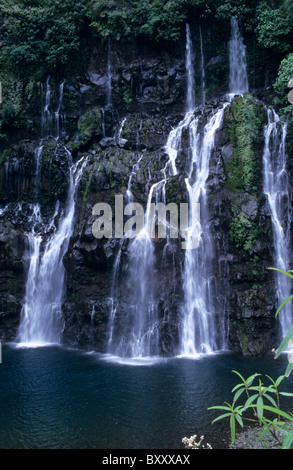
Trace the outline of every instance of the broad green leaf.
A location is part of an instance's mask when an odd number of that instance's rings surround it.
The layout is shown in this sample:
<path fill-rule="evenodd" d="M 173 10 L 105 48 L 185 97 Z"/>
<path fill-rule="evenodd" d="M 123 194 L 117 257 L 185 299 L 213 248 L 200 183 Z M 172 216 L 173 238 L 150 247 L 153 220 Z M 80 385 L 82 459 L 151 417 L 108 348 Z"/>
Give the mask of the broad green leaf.
<path fill-rule="evenodd" d="M 231 413 L 226 413 L 224 414 L 223 414 L 219 416 L 212 421 L 212 425 L 213 424 L 217 421 L 226 417 L 232 416 L 231 415 Z"/>
<path fill-rule="evenodd" d="M 276 381 L 276 385 L 279 386 L 279 385 L 284 378 L 284 376 L 279 376 L 277 380 Z"/>
<path fill-rule="evenodd" d="M 263 405 L 262 408 L 277 414 L 284 417 L 284 418 L 293 422 L 293 416 L 279 409 L 275 408 L 272 407 L 267 405 Z"/>
<path fill-rule="evenodd" d="M 244 406 L 245 410 L 247 407 L 251 407 L 256 405 L 251 405 L 251 404 L 259 395 L 257 394 L 255 394 L 253 395 L 247 399 L 247 400 Z"/>
<path fill-rule="evenodd" d="M 234 411 L 241 415 L 242 413 L 243 410 L 244 412 L 244 409 L 242 405 L 240 405 L 236 407 Z"/>
<path fill-rule="evenodd" d="M 236 392 L 234 396 L 233 401 L 236 402 L 241 395 L 245 390 L 245 388 L 241 388 L 243 389 L 240 389 Z"/>
<path fill-rule="evenodd" d="M 266 388 L 266 392 L 264 392 L 267 393 L 267 392 L 270 393 L 277 394 L 277 386 L 271 385 L 270 385 Z"/>
<path fill-rule="evenodd" d="M 238 372 L 234 370 L 231 371 L 233 372 L 239 376 L 242 380 L 245 384 L 245 380 L 242 375 Z"/>
<path fill-rule="evenodd" d="M 276 358 L 285 350 L 288 345 L 289 341 L 293 340 L 293 324 L 287 333 L 285 337 L 282 341 L 279 347 L 275 353 L 275 358 Z"/>
<path fill-rule="evenodd" d="M 267 376 L 271 381 L 273 385 L 277 387 L 280 383 L 283 380 L 284 376 L 279 376 L 275 382 L 268 374 L 266 374 L 266 378 Z"/>
<path fill-rule="evenodd" d="M 262 397 L 258 397 L 257 402 L 257 411 L 258 417 L 260 420 L 261 421 L 263 417 L 263 399 Z"/>
<path fill-rule="evenodd" d="M 268 269 L 277 271 L 282 273 L 288 276 L 292 279 L 293 279 L 293 275 L 292 275 L 289 273 L 293 271 L 289 270 L 291 271 L 285 271 L 277 268 L 271 267 L 268 268 Z"/>
<path fill-rule="evenodd" d="M 290 374 L 293 369 L 293 362 L 290 362 L 287 366 L 285 373 L 285 376 L 288 377 L 289 377 Z"/>
<path fill-rule="evenodd" d="M 226 406 L 222 406 L 218 405 L 220 406 L 213 406 L 208 408 L 208 410 L 215 409 L 222 410 L 226 410 L 231 411 L 231 408 L 233 407 L 229 406 L 230 407 Z"/>
<path fill-rule="evenodd" d="M 257 386 L 252 386 L 248 389 L 251 390 L 258 391 L 259 393 L 260 388 L 259 390 L 259 385 Z"/>
<path fill-rule="evenodd" d="M 279 392 L 280 395 L 287 396 L 293 396 L 293 393 L 287 392 Z"/>
<path fill-rule="evenodd" d="M 260 375 L 262 374 L 256 373 L 252 375 L 247 379 L 246 383 L 248 388 L 249 387 L 250 387 L 255 377 L 259 376 Z"/>
<path fill-rule="evenodd" d="M 235 392 L 238 388 L 243 387 L 243 384 L 242 383 L 238 384 L 230 391 L 233 393 L 234 393 L 234 390 Z"/>
<path fill-rule="evenodd" d="M 276 381 L 276 383 L 273 378 L 272 380 L 272 376 L 271 378 L 267 373 L 266 376 L 269 380 L 270 378 L 270 380 L 273 384 L 274 385 L 279 385 L 277 383 L 280 377 L 282 378 L 280 379 L 283 379 L 283 375 L 280 376 Z"/>
<path fill-rule="evenodd" d="M 293 299 L 293 295 L 290 295 L 289 297 L 284 300 L 278 308 L 276 312 L 275 316 L 276 318 L 278 314 L 284 305 L 289 301 Z"/>
<path fill-rule="evenodd" d="M 242 428 L 243 426 L 243 421 L 240 415 L 239 414 L 235 414 L 235 417 L 238 422 L 241 426 Z"/>
<path fill-rule="evenodd" d="M 269 395 L 267 394 L 262 395 L 267 399 L 277 408 L 277 404 L 275 400 Z"/>

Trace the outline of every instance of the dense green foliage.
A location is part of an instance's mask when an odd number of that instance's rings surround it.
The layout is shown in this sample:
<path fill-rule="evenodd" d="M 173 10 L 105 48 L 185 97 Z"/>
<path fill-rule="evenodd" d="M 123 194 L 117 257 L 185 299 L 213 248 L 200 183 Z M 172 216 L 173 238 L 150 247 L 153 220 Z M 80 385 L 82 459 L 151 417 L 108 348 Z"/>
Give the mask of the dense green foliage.
<path fill-rule="evenodd" d="M 72 0 L 2 0 L 1 6 L 3 21 L 1 28 L 1 35 L 4 41 L 2 52 L 11 68 L 21 76 L 37 76 L 41 79 L 50 72 L 64 75 L 81 66 L 81 58 L 85 58 L 87 49 L 97 41 L 109 36 L 116 40 L 129 40 L 140 37 L 156 42 L 165 41 L 176 41 L 184 35 L 186 21 L 210 25 L 212 21 L 218 30 L 225 27 L 232 14 L 241 18 L 244 29 L 255 36 L 260 47 L 273 49 L 284 55 L 292 49 L 293 26 L 291 0 L 228 0 L 224 1 L 186 0 L 81 0 L 76 2 Z"/>
<path fill-rule="evenodd" d="M 285 0 L 283 3 L 279 1 L 279 8 L 273 7 L 268 7 L 267 2 L 263 1 L 259 4 L 256 11 L 257 13 L 256 17 L 257 21 L 256 31 L 260 45 L 266 48 L 273 48 L 278 50 L 281 52 L 289 52 L 292 46 L 292 29 L 293 19 L 292 2 L 289 0 Z"/>
<path fill-rule="evenodd" d="M 227 165 L 226 172 L 228 180 L 226 185 L 232 190 L 238 192 L 242 192 L 246 191 L 250 192 L 256 190 L 257 172 L 259 160 L 255 154 L 256 141 L 263 127 L 265 120 L 264 109 L 253 99 L 251 95 L 247 95 L 244 97 L 237 97 L 233 102 L 229 112 L 228 119 L 230 131 L 230 140 L 233 145 L 233 153 L 231 158 Z"/>
<path fill-rule="evenodd" d="M 81 59 L 80 52 L 85 48 L 88 29 L 88 10 L 86 0 L 75 2 L 71 0 L 47 0 L 43 2 L 39 0 L 20 0 L 16 2 L 5 0 L 2 10 L 4 21 L 1 32 L 4 39 L 4 45 L 2 49 L 3 58 L 18 77 L 27 80 L 31 77 L 41 80 L 48 74 L 65 75 L 68 71 L 75 70 L 79 67 Z"/>
<path fill-rule="evenodd" d="M 290 97 L 290 104 L 287 96 L 290 92 L 289 85 L 289 81 L 292 80 L 293 74 L 293 53 L 290 53 L 287 57 L 282 60 L 278 71 L 278 75 L 276 80 L 273 85 L 275 93 L 276 91 L 275 101 L 276 105 L 281 105 L 283 113 L 289 113 L 293 114 L 292 100 Z"/>
<path fill-rule="evenodd" d="M 152 46 L 163 48 L 185 40 L 185 24 L 189 22 L 193 33 L 197 38 L 199 24 L 203 31 L 204 48 L 211 58 L 213 54 L 225 58 L 227 53 L 225 46 L 230 38 L 230 19 L 232 14 L 239 19 L 247 47 L 250 78 L 252 85 L 255 76 L 261 77 L 268 73 L 271 85 L 276 77 L 279 66 L 279 72 L 273 90 L 272 104 L 287 113 L 292 111 L 292 105 L 288 105 L 287 79 L 292 78 L 293 22 L 291 0 L 197 0 L 40 0 L 2 0 L 0 7 L 0 38 L 1 42 L 0 55 L 0 77 L 5 95 L 0 125 L 2 129 L 6 126 L 22 127 L 21 115 L 24 110 L 24 104 L 34 106 L 31 98 L 36 96 L 34 86 L 39 82 L 44 82 L 48 74 L 58 83 L 62 79 L 76 76 L 85 71 L 90 59 L 91 51 L 108 38 L 130 45 L 132 41 L 147 42 Z M 207 93 L 216 94 L 221 90 L 227 89 L 223 79 L 227 74 L 228 60 L 218 62 L 217 68 L 207 68 L 206 83 Z M 124 100 L 128 105 L 132 98 L 124 92 Z M 246 181 L 251 177 L 246 175 Z"/>

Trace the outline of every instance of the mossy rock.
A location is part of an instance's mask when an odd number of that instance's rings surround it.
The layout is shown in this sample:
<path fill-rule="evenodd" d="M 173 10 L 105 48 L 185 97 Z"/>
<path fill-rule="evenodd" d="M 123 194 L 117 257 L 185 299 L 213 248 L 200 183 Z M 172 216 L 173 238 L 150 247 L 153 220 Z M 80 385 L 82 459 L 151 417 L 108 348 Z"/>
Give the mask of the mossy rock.
<path fill-rule="evenodd" d="M 225 170 L 227 178 L 227 188 L 236 192 L 249 192 L 257 190 L 257 186 L 258 176 L 262 166 L 262 158 L 263 142 L 260 142 L 259 137 L 263 135 L 263 128 L 265 121 L 266 115 L 264 107 L 259 103 L 255 101 L 251 95 L 248 94 L 243 97 L 239 96 L 235 97 L 231 104 L 227 117 L 227 121 L 231 142 L 233 147 L 233 151 L 230 160 L 225 162 Z"/>
<path fill-rule="evenodd" d="M 102 117 L 101 112 L 99 108 L 91 108 L 84 114 L 79 118 L 77 126 L 78 128 L 78 134 L 75 139 L 74 146 L 77 150 L 86 146 L 92 141 L 94 137 L 102 135 Z"/>

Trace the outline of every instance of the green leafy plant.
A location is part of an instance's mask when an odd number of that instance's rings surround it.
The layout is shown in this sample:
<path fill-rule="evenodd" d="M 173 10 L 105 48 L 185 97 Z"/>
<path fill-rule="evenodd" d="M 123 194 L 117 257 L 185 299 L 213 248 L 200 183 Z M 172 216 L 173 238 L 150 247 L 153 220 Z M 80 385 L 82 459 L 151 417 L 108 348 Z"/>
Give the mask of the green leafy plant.
<path fill-rule="evenodd" d="M 289 53 L 281 62 L 279 66 L 277 78 L 273 84 L 273 88 L 275 93 L 274 102 L 280 106 L 280 114 L 293 114 L 293 108 L 292 104 L 288 102 L 288 94 L 289 90 L 288 85 L 289 81 L 293 78 L 293 53 Z"/>
<path fill-rule="evenodd" d="M 241 381 L 231 390 L 234 395 L 232 404 L 225 402 L 225 405 L 211 406 L 208 410 L 221 410 L 225 412 L 214 419 L 212 423 L 225 418 L 229 418 L 232 444 L 235 440 L 235 431 L 237 421 L 243 429 L 244 421 L 259 424 L 263 429 L 260 438 L 270 433 L 283 448 L 289 448 L 288 445 L 292 443 L 293 437 L 293 428 L 289 431 L 285 428 L 286 421 L 280 421 L 280 416 L 293 423 L 293 416 L 281 410 L 279 399 L 280 395 L 289 396 L 293 396 L 293 393 L 285 392 L 280 392 L 278 388 L 284 378 L 284 375 L 278 377 L 276 381 L 267 375 L 266 376 L 271 383 L 265 386 L 261 379 L 258 379 L 258 384 L 254 385 L 255 379 L 262 374 L 256 373 L 246 379 L 237 371 L 232 371 L 240 377 Z M 277 414 L 278 418 L 272 419 L 265 415 L 265 411 Z M 238 400 L 245 391 L 246 399 L 243 404 L 237 404 Z M 284 441 L 278 436 L 281 432 L 285 437 Z M 252 410 L 252 416 L 248 414 Z M 243 416 L 246 412 L 247 416 Z"/>
<path fill-rule="evenodd" d="M 226 412 L 224 413 L 213 420 L 212 424 L 221 419 L 225 418 L 229 418 L 230 423 L 231 437 L 233 443 L 235 439 L 236 420 L 241 425 L 239 426 L 243 427 L 243 423 L 242 416 L 243 408 L 244 407 L 240 406 L 235 407 L 235 402 L 234 400 L 232 404 L 227 403 L 226 401 L 224 405 L 215 406 L 208 408 L 209 410 L 214 409 L 222 410 Z"/>
<path fill-rule="evenodd" d="M 284 378 L 288 377 L 293 369 L 292 353 L 289 352 L 288 358 L 289 362 L 284 375 L 279 376 L 275 381 L 266 373 L 269 384 L 265 386 L 260 378 L 261 374 L 257 373 L 250 376 L 246 379 L 237 371 L 233 371 L 242 380 L 231 390 L 234 395 L 232 404 L 226 403 L 223 405 L 209 407 L 208 410 L 220 410 L 225 412 L 213 420 L 212 424 L 221 419 L 229 418 L 232 443 L 235 441 L 235 435 L 236 421 L 243 428 L 245 420 L 259 424 L 263 428 L 258 440 L 260 440 L 269 433 L 274 437 L 280 446 L 284 449 L 290 449 L 293 444 L 293 414 L 281 410 L 280 405 L 280 396 L 292 397 L 293 393 L 279 391 L 279 387 Z M 279 357 L 281 353 L 293 344 L 293 325 L 286 334 L 279 347 L 275 352 L 275 358 Z M 284 305 L 291 300 L 293 300 L 293 295 L 289 295 L 281 304 L 276 311 L 276 318 Z M 271 267 L 270 269 L 285 274 L 293 280 L 293 270 L 285 271 Z M 246 398 L 244 403 L 238 404 L 239 399 L 244 393 Z M 278 415 L 274 419 L 270 417 L 272 413 Z M 253 384 L 258 376 L 258 385 Z M 252 410 L 252 416 L 248 415 Z M 281 417 L 286 419 L 281 421 Z"/>
<path fill-rule="evenodd" d="M 281 343 L 279 347 L 275 352 L 275 358 L 279 357 L 281 353 L 285 351 L 287 348 L 292 346 L 293 342 L 293 324 L 290 329 L 288 331 Z M 286 271 L 271 267 L 268 269 L 274 270 L 276 271 L 284 274 L 293 280 L 293 270 Z M 293 369 L 293 362 L 291 359 L 291 354 L 289 354 L 289 364 L 288 364 L 285 372 L 285 376 L 288 377 Z M 280 311 L 285 304 L 291 300 L 293 300 L 293 295 L 290 295 L 281 303 L 276 312 L 276 317 L 277 317 Z"/>

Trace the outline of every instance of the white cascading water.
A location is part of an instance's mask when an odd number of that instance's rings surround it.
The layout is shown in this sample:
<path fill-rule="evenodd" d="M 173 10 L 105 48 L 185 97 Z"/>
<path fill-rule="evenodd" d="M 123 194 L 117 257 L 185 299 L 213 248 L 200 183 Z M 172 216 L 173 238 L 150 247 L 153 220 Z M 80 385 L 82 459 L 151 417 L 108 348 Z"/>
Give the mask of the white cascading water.
<path fill-rule="evenodd" d="M 238 23 L 235 17 L 231 17 L 231 38 L 229 42 L 229 57 L 230 69 L 229 90 L 230 94 L 234 95 L 237 94 L 242 94 L 248 91 L 248 79 L 246 61 L 246 46 L 244 45 L 242 35 L 241 35 Z"/>
<path fill-rule="evenodd" d="M 186 24 L 186 53 L 185 64 L 187 79 L 187 96 L 186 100 L 187 108 L 187 112 L 194 111 L 195 93 L 194 82 L 193 61 L 194 57 L 193 56 L 193 50 L 190 32 L 190 28 L 189 24 Z"/>
<path fill-rule="evenodd" d="M 50 77 L 48 77 L 46 81 L 46 82 L 45 103 L 42 109 L 42 138 L 44 134 L 46 136 L 50 134 L 51 130 L 52 119 L 51 106 L 51 92 Z M 42 89 L 43 91 L 43 86 Z"/>
<path fill-rule="evenodd" d="M 229 103 L 225 103 L 222 107 L 209 117 L 203 131 L 203 137 L 198 131 L 199 121 L 197 117 L 189 124 L 191 156 L 191 167 L 186 182 L 189 197 L 190 213 L 190 227 L 187 233 L 187 246 L 185 258 L 185 268 L 183 274 L 183 283 L 185 298 L 181 334 L 180 355 L 194 357 L 202 353 L 208 353 L 225 347 L 225 331 L 218 331 L 215 322 L 215 305 L 216 285 L 211 266 L 214 250 L 213 241 L 210 233 L 206 183 L 209 175 L 209 163 L 215 140 L 216 134 L 222 123 L 224 112 Z M 230 69 L 229 92 L 229 102 L 235 94 L 241 94 L 248 91 L 248 81 L 246 65 L 246 49 L 239 28 L 237 20 L 232 16 L 231 21 L 231 39 L 229 43 L 229 57 Z M 205 100 L 203 49 L 202 36 L 200 29 L 201 57 L 201 69 L 203 94 Z M 191 67 L 188 76 L 192 76 L 193 72 L 192 62 L 190 58 L 190 49 L 189 45 L 186 49 L 186 67 Z M 192 246 L 192 237 L 197 236 L 200 231 L 200 243 L 198 249 L 188 249 L 188 246 Z M 192 209 L 198 202 L 200 206 L 200 224 L 198 218 L 198 213 Z M 187 44 L 189 30 L 187 28 Z M 192 105 L 188 104 L 189 109 L 192 109 Z"/>
<path fill-rule="evenodd" d="M 52 94 L 52 90 L 50 82 L 50 77 L 48 77 L 46 81 L 46 85 L 45 98 L 42 108 L 41 122 L 42 126 L 42 138 L 49 137 L 52 133 L 56 132 L 56 140 L 58 140 L 60 135 L 60 117 L 61 119 L 61 123 L 63 122 L 65 115 L 60 111 L 63 111 L 63 103 L 64 81 L 60 84 L 59 89 L 59 94 L 56 111 L 54 113 L 52 110 L 52 105 L 51 100 Z M 43 84 L 41 89 L 42 98 L 43 100 Z M 53 128 L 53 120 L 55 125 L 55 131 Z"/>
<path fill-rule="evenodd" d="M 149 193 L 147 207 L 145 216 L 144 227 L 136 237 L 129 241 L 128 252 L 128 274 L 131 279 L 131 290 L 129 301 L 128 314 L 124 324 L 120 325 L 118 335 L 115 328 L 116 315 L 119 308 L 119 301 L 117 298 L 117 287 L 116 283 L 118 279 L 122 248 L 126 236 L 121 240 L 119 250 L 113 268 L 111 301 L 112 305 L 110 315 L 109 328 L 108 353 L 120 357 L 142 358 L 156 355 L 158 348 L 158 337 L 156 329 L 157 321 L 152 294 L 153 289 L 149 286 L 152 280 L 155 259 L 154 256 L 154 247 L 148 231 L 149 223 L 149 209 L 152 196 L 155 185 L 153 185 Z M 138 172 L 140 162 L 144 154 L 138 156 L 139 157 L 131 172 L 126 193 L 126 199 L 128 204 L 133 202 L 132 183 L 133 176 Z M 123 118 L 118 134 L 118 142 L 123 143 L 122 133 L 125 120 Z"/>
<path fill-rule="evenodd" d="M 221 125 L 226 104 L 210 117 L 204 128 L 202 139 L 198 129 L 198 118 L 194 119 L 190 125 L 190 145 L 192 152 L 192 159 L 190 171 L 186 183 L 189 197 L 190 225 L 187 233 L 185 263 L 183 277 L 183 283 L 185 298 L 181 336 L 180 355 L 194 357 L 201 353 L 209 353 L 223 346 L 221 339 L 224 332 L 218 332 L 215 323 L 215 309 L 214 305 L 215 287 L 211 267 L 214 251 L 213 242 L 209 227 L 209 217 L 206 182 L 209 175 L 209 163 L 214 144 L 216 133 Z M 200 232 L 200 243 L 198 248 L 193 248 L 192 237 L 197 237 Z M 200 206 L 200 221 L 197 213 L 194 209 L 199 202 Z"/>
<path fill-rule="evenodd" d="M 147 357 L 159 354 L 157 309 L 153 297 L 154 286 L 152 285 L 155 259 L 153 242 L 150 235 L 156 220 L 150 206 L 154 202 L 165 201 L 165 189 L 167 178 L 177 174 L 176 160 L 181 144 L 182 131 L 190 124 L 193 115 L 192 111 L 188 111 L 182 121 L 169 134 L 165 148 L 168 158 L 164 168 L 162 169 L 163 179 L 152 185 L 149 191 L 144 223 L 144 227 L 136 237 L 129 242 L 128 255 L 128 267 L 132 282 L 132 291 L 130 307 L 124 330 L 119 332 L 119 339 L 115 338 L 115 320 L 118 307 L 117 301 L 112 298 L 112 313 L 110 317 L 108 353 L 121 357 Z M 129 180 L 127 194 L 128 202 L 133 202 L 131 184 L 133 176 L 139 167 L 140 157 L 131 174 Z M 113 285 L 118 273 L 121 254 L 121 246 L 113 270 Z M 124 120 L 120 128 L 118 142 L 122 140 L 122 131 Z M 112 296 L 113 298 L 115 289 L 112 287 Z M 191 92 L 188 96 L 192 96 Z"/>
<path fill-rule="evenodd" d="M 40 145 L 39 145 L 35 151 L 36 169 L 36 188 L 38 191 L 40 181 L 41 173 L 42 156 L 43 150 L 43 146 L 42 141 Z"/>
<path fill-rule="evenodd" d="M 203 46 L 202 31 L 200 26 L 199 30 L 200 34 L 200 41 L 201 59 L 201 72 L 202 90 L 202 103 L 203 107 L 205 107 L 206 95 L 205 78 L 205 74 L 204 55 Z"/>
<path fill-rule="evenodd" d="M 264 131 L 265 141 L 263 155 L 263 190 L 268 202 L 270 210 L 272 223 L 274 247 L 274 267 L 286 271 L 291 268 L 289 266 L 290 260 L 290 226 L 292 217 L 291 204 L 291 191 L 289 177 L 286 167 L 287 160 L 286 155 L 286 146 L 287 122 L 282 123 L 278 115 L 274 110 L 268 109 L 267 112 L 268 121 Z M 277 297 L 278 305 L 292 293 L 292 284 L 287 276 L 280 273 L 275 273 Z M 279 315 L 283 338 L 293 324 L 293 309 L 291 304 L 287 303 L 281 310 Z"/>
<path fill-rule="evenodd" d="M 180 123 L 169 134 L 165 147 L 168 158 L 165 166 L 162 170 L 163 179 L 152 185 L 149 191 L 146 211 L 144 229 L 130 242 L 128 253 L 129 271 L 133 280 L 133 300 L 129 315 L 126 321 L 125 329 L 128 333 L 124 335 L 120 327 L 118 346 L 114 347 L 115 341 L 114 334 L 115 316 L 117 312 L 117 302 L 113 304 L 111 319 L 109 353 L 119 356 L 144 357 L 155 354 L 159 351 L 157 323 L 158 319 L 153 297 L 153 289 L 151 285 L 155 263 L 154 248 L 150 234 L 155 222 L 154 213 L 150 210 L 153 200 L 165 202 L 165 189 L 168 178 L 177 174 L 176 160 L 181 147 L 183 129 L 189 129 L 193 157 L 189 176 L 186 180 L 190 203 L 198 202 L 200 197 L 203 206 L 204 230 L 200 249 L 196 250 L 186 250 L 186 259 L 184 276 L 185 308 L 183 315 L 183 326 L 181 334 L 181 355 L 194 355 L 200 352 L 208 352 L 215 349 L 219 335 L 214 326 L 213 319 L 213 279 L 208 274 L 208 263 L 212 255 L 212 241 L 206 223 L 207 219 L 206 182 L 209 172 L 209 159 L 213 148 L 215 135 L 221 124 L 225 105 L 211 117 L 205 127 L 202 142 L 197 131 L 198 120 L 194 118 L 195 99 L 194 88 L 193 53 L 189 25 L 186 25 L 186 71 L 187 81 L 186 114 Z M 197 228 L 198 218 L 193 218 L 188 236 L 194 235 Z M 120 262 L 121 252 L 120 248 L 114 268 L 113 280 L 117 278 L 118 266 Z M 131 187 L 127 188 L 128 201 L 132 200 Z M 197 167 L 196 179 L 193 178 L 194 166 Z M 131 186 L 133 171 L 128 182 Z M 190 239 L 186 238 L 187 246 L 190 245 Z M 131 323 L 131 333 L 129 333 L 129 323 Z M 199 250 L 204 251 L 199 257 Z"/>
<path fill-rule="evenodd" d="M 63 328 L 62 305 L 64 291 L 65 269 L 63 263 L 63 258 L 67 250 L 72 233 L 75 210 L 75 193 L 87 161 L 84 157 L 73 165 L 71 153 L 64 147 L 68 155 L 69 177 L 69 185 L 67 201 L 63 212 L 59 210 L 59 202 L 57 202 L 55 211 L 48 226 L 44 225 L 41 218 L 40 208 L 37 203 L 34 207 L 31 219 L 32 225 L 32 231 L 27 234 L 28 242 L 29 267 L 26 285 L 26 292 L 21 314 L 21 319 L 17 337 L 19 345 L 36 346 L 52 343 L 59 343 Z M 48 79 L 47 84 L 45 106 L 42 113 L 42 122 L 43 126 L 51 122 L 50 103 L 51 90 Z M 36 151 L 36 158 L 37 176 L 39 176 L 43 143 L 42 140 Z M 62 106 L 63 88 L 63 83 L 60 89 L 60 97 L 57 111 L 56 122 L 59 122 L 59 112 Z M 55 220 L 59 217 L 58 227 L 55 226 Z M 57 141 L 59 137 L 59 124 L 57 130 Z M 42 233 L 37 232 L 41 226 Z"/>
<path fill-rule="evenodd" d="M 136 175 L 139 170 L 139 164 L 143 157 L 143 154 L 141 154 L 138 159 L 136 163 L 134 165 L 128 181 L 128 186 L 126 192 L 127 199 L 127 203 L 130 203 L 134 201 L 132 190 L 132 180 L 134 175 Z"/>
<path fill-rule="evenodd" d="M 41 345 L 51 343 L 59 343 L 61 334 L 63 329 L 62 308 L 64 289 L 65 269 L 63 263 L 63 258 L 67 250 L 72 232 L 75 209 L 75 194 L 77 186 L 82 174 L 86 161 L 79 161 L 73 165 L 71 161 L 71 156 L 68 151 L 68 157 L 71 164 L 68 197 L 64 213 L 59 220 L 59 225 L 44 244 L 43 253 L 39 252 L 43 241 L 43 236 L 35 232 L 35 225 L 32 231 L 28 236 L 30 257 L 30 265 L 27 278 L 25 299 L 21 314 L 21 320 L 18 335 L 18 342 L 27 345 Z M 57 215 L 58 211 L 53 216 L 49 229 L 45 230 L 45 233 L 52 230 L 54 220 Z M 41 221 L 36 217 L 36 224 Z"/>
<path fill-rule="evenodd" d="M 55 112 L 56 133 L 57 137 L 56 138 L 57 141 L 59 139 L 60 131 L 60 112 L 62 111 L 63 103 L 64 81 L 60 84 L 59 91 L 59 97 L 58 102 L 57 109 Z M 63 114 L 61 114 L 61 124 L 63 120 Z"/>

